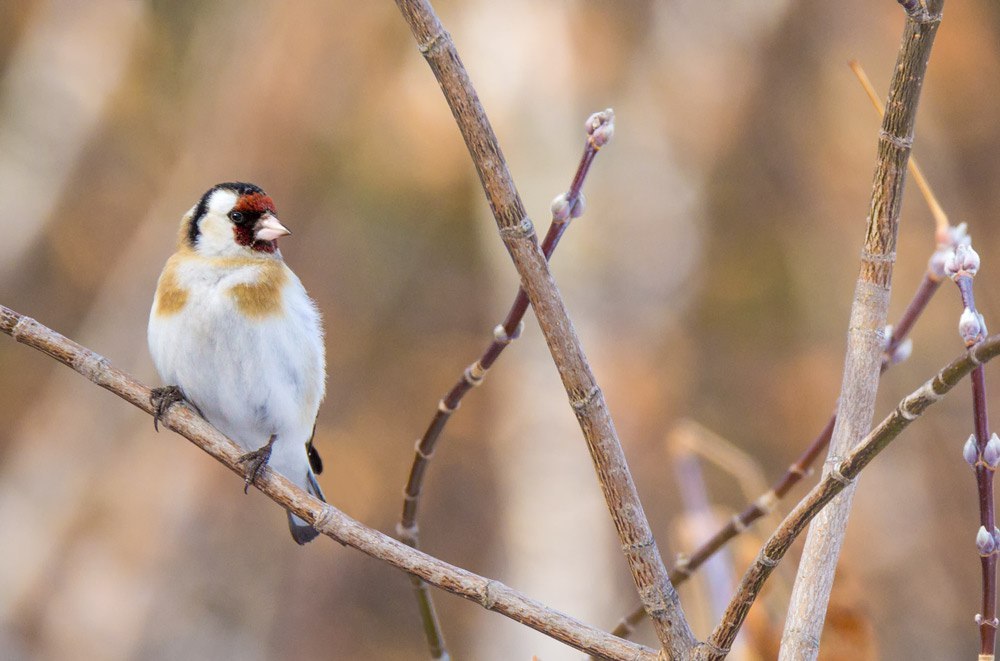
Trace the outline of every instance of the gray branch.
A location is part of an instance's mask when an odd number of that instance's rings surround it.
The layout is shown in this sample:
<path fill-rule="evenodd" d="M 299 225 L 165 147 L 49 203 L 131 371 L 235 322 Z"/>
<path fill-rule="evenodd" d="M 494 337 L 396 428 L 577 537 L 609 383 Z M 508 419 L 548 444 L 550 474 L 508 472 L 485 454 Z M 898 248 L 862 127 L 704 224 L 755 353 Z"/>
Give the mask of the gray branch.
<path fill-rule="evenodd" d="M 844 373 L 835 426 L 823 474 L 828 474 L 871 428 L 880 371 L 904 180 L 913 137 L 916 111 L 930 53 L 939 23 L 943 0 L 931 0 L 926 3 L 906 0 L 907 17 L 879 138 L 876 168 L 865 242 L 850 318 Z M 817 516 L 810 527 L 794 587 L 783 634 L 780 660 L 815 659 L 854 491 L 853 484 Z"/>

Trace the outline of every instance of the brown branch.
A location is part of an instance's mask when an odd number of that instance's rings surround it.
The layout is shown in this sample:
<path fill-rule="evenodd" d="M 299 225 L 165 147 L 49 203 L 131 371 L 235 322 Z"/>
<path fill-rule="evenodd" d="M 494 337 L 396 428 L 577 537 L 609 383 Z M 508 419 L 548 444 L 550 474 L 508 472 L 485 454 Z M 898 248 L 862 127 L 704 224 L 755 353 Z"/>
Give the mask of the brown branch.
<path fill-rule="evenodd" d="M 529 300 L 523 288 L 519 288 L 506 317 L 493 331 L 493 340 L 479 358 L 467 367 L 460 378 L 439 402 L 435 413 L 424 434 L 416 443 L 414 458 L 404 491 L 401 519 L 397 527 L 397 538 L 414 548 L 419 547 L 419 531 L 417 520 L 419 501 L 427 469 L 443 430 L 467 393 L 481 384 L 488 372 L 507 346 L 520 336 Z M 541 247 L 546 260 L 550 259 L 563 234 L 572 220 L 582 215 L 584 208 L 582 188 L 597 152 L 612 138 L 614 126 L 614 114 L 611 108 L 591 115 L 585 123 L 587 135 L 584 150 L 568 191 L 556 197 L 552 205 L 552 220 Z M 432 597 L 425 583 L 414 576 L 412 580 L 423 626 L 432 658 L 439 659 L 447 656 L 447 649 Z"/>
<path fill-rule="evenodd" d="M 884 344 L 884 337 L 904 180 L 913 137 L 917 107 L 929 57 L 939 23 L 943 0 L 930 0 L 926 3 L 907 0 L 907 17 L 882 123 L 866 237 L 850 318 L 843 380 L 835 425 L 826 464 L 827 471 L 839 464 L 841 459 L 871 428 Z M 836 503 L 822 511 L 809 532 L 793 590 L 782 641 L 780 660 L 815 658 L 854 490 L 852 485 Z"/>
<path fill-rule="evenodd" d="M 610 635 L 552 609 L 500 583 L 446 563 L 361 524 L 336 508 L 309 495 L 269 468 L 263 478 L 254 483 L 266 496 L 316 527 L 320 532 L 341 543 L 420 578 L 437 587 L 477 603 L 584 652 L 624 661 L 640 660 L 652 661 L 658 657 L 655 651 Z M 106 389 L 147 413 L 152 413 L 150 389 L 126 373 L 112 366 L 107 359 L 31 319 L 0 305 L 0 331 L 70 367 L 94 383 Z M 238 462 L 242 450 L 186 406 L 176 404 L 161 421 L 166 427 L 185 437 L 242 478 L 245 469 Z"/>
<path fill-rule="evenodd" d="M 503 240 L 519 274 L 584 435 L 632 577 L 663 649 L 673 658 L 685 658 L 696 643 L 659 552 L 636 489 L 607 406 L 536 239 L 534 229 L 513 182 L 491 126 L 451 38 L 426 0 L 395 0 L 425 58 L 438 81 L 472 157 Z"/>
<path fill-rule="evenodd" d="M 721 622 L 713 632 L 704 646 L 698 649 L 697 659 L 721 659 L 725 657 L 750 609 L 766 580 L 806 525 L 838 494 L 853 483 L 863 469 L 907 427 L 935 402 L 939 400 L 963 378 L 979 366 L 1000 354 L 1000 334 L 987 338 L 947 365 L 918 389 L 900 401 L 897 407 L 828 472 L 824 479 L 809 492 L 786 517 L 764 545 L 755 561 L 745 574 Z"/>

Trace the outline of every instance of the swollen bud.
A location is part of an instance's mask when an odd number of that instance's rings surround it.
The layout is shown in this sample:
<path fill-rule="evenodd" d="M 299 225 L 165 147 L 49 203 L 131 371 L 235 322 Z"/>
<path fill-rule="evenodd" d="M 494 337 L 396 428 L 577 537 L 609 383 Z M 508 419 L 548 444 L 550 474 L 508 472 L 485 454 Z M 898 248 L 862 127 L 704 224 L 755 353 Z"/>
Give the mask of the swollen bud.
<path fill-rule="evenodd" d="M 908 338 L 898 345 L 890 358 L 890 362 L 893 364 L 898 364 L 908 359 L 912 353 L 913 344 L 912 339 Z"/>
<path fill-rule="evenodd" d="M 962 453 L 964 459 L 971 467 L 975 467 L 979 457 L 975 435 L 970 435 L 963 447 Z"/>
<path fill-rule="evenodd" d="M 1000 463 L 1000 439 L 995 432 L 990 438 L 983 451 L 983 459 L 990 468 L 995 470 Z"/>
<path fill-rule="evenodd" d="M 980 526 L 976 536 L 976 544 L 978 552 L 982 556 L 987 556 L 991 554 L 996 550 L 997 544 L 994 537 L 984 526 Z"/>
<path fill-rule="evenodd" d="M 968 345 L 974 344 L 982 337 L 986 335 L 985 323 L 982 315 L 966 307 L 961 315 L 959 323 L 959 334 L 963 341 Z"/>
<path fill-rule="evenodd" d="M 972 248 L 971 244 L 959 243 L 948 255 L 944 262 L 944 273 L 950 277 L 954 278 L 963 273 L 972 276 L 976 274 L 980 265 L 980 259 L 978 253 Z"/>
<path fill-rule="evenodd" d="M 592 114 L 585 122 L 585 128 L 590 141 L 598 150 L 610 141 L 614 134 L 614 113 L 613 109 L 609 108 L 606 110 Z"/>
<path fill-rule="evenodd" d="M 562 223 L 569 220 L 571 211 L 569 202 L 565 193 L 561 193 L 554 198 L 551 204 L 552 221 Z"/>
<path fill-rule="evenodd" d="M 890 323 L 884 327 L 882 339 L 882 352 L 887 351 L 893 339 L 893 327 Z"/>

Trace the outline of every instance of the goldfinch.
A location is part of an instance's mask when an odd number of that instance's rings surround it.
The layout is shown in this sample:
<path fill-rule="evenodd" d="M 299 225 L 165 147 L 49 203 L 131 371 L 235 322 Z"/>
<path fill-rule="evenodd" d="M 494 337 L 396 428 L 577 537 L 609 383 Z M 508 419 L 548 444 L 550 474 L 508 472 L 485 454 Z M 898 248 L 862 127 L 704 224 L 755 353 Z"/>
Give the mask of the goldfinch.
<path fill-rule="evenodd" d="M 172 385 L 153 390 L 154 424 L 172 404 L 183 399 L 195 407 L 208 422 L 247 451 L 240 460 L 245 467 L 246 489 L 269 466 L 312 494 L 325 501 L 315 476 L 323 467 L 311 443 L 318 409 L 325 394 L 325 356 L 320 314 L 298 278 L 283 261 L 276 239 L 291 232 L 277 220 L 273 201 L 258 185 L 238 183 L 221 183 L 209 189 L 182 219 L 177 250 L 167 261 L 158 281 L 148 324 L 148 342 L 153 361 L 163 381 Z M 307 522 L 288 512 L 290 531 L 296 542 L 302 545 L 319 535 Z"/>

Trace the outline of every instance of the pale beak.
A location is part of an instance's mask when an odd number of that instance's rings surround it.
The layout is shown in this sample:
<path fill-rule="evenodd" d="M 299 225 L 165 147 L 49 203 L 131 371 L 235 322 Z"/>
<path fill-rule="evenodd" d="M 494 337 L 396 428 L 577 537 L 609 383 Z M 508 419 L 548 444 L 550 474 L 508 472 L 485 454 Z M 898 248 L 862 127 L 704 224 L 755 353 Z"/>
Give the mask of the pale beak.
<path fill-rule="evenodd" d="M 262 241 L 271 241 L 283 236 L 291 234 L 291 231 L 281 224 L 273 215 L 268 214 L 261 217 L 255 227 L 254 239 Z"/>

